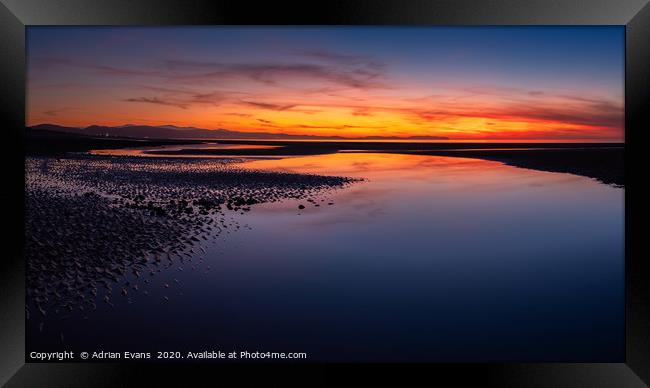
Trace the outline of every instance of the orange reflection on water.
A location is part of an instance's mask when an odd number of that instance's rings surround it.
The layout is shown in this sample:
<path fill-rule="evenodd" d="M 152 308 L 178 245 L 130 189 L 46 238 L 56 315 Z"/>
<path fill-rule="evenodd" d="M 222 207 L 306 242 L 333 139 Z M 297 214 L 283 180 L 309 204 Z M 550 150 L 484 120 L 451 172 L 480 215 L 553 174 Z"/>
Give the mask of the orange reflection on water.
<path fill-rule="evenodd" d="M 347 152 L 323 155 L 251 161 L 242 165 L 246 168 L 327 175 L 340 175 L 367 179 L 375 181 L 403 181 L 434 180 L 440 182 L 447 181 L 481 183 L 498 182 L 502 183 L 510 178 L 517 178 L 521 184 L 521 179 L 530 176 L 538 177 L 543 174 L 547 178 L 557 177 L 566 178 L 566 174 L 552 174 L 511 167 L 499 162 L 470 158 L 405 154 L 371 153 L 357 153 Z"/>
<path fill-rule="evenodd" d="M 194 155 L 183 153 L 183 150 L 216 150 L 237 149 L 241 150 L 254 149 L 270 149 L 277 148 L 277 146 L 265 145 L 244 145 L 230 144 L 208 143 L 202 143 L 200 144 L 172 145 L 156 147 L 139 147 L 112 149 L 108 149 L 92 150 L 88 152 L 89 154 L 111 156 L 136 156 L 159 157 L 198 157 Z M 201 158 L 228 158 L 228 156 L 203 154 Z M 157 151 L 162 151 L 171 152 L 174 154 L 156 154 Z"/>
<path fill-rule="evenodd" d="M 570 209 L 585 201 L 587 195 L 592 202 L 612 200 L 604 199 L 622 195 L 621 191 L 588 178 L 570 174 L 539 171 L 509 166 L 499 162 L 457 157 L 403 154 L 365 153 L 336 153 L 324 155 L 267 160 L 256 160 L 243 163 L 239 167 L 260 170 L 344 176 L 364 179 L 343 189 L 328 194 L 321 202 L 337 205 L 314 207 L 300 200 L 257 206 L 255 214 L 262 218 L 272 214 L 285 217 L 295 215 L 298 204 L 306 204 L 299 219 L 290 221 L 295 228 L 282 228 L 294 232 L 305 228 L 347 224 L 380 225 L 386 223 L 407 228 L 417 220 L 419 227 L 428 229 L 433 219 L 439 227 L 458 227 L 463 234 L 478 227 L 466 220 L 489 214 L 486 218 L 506 219 L 513 223 L 534 219 L 539 211 L 557 211 L 566 207 Z"/>

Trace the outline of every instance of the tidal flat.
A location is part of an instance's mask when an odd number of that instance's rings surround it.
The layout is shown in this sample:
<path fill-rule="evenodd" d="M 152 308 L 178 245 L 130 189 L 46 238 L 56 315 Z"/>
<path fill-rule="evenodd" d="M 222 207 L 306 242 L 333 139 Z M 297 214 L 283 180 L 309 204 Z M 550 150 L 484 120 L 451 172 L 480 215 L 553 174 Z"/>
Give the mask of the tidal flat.
<path fill-rule="evenodd" d="M 291 198 L 313 201 L 324 193 L 353 183 L 355 179 L 333 176 L 247 170 L 239 168 L 240 160 L 234 159 L 155 159 L 120 157 L 75 156 L 66 158 L 27 157 L 25 197 L 26 218 L 25 229 L 26 236 L 25 253 L 27 264 L 27 318 L 42 319 L 47 316 L 65 317 L 73 313 L 85 315 L 96 308 L 98 289 L 104 290 L 101 301 L 113 307 L 113 298 L 128 297 L 149 282 L 148 278 L 165 268 L 207 269 L 201 256 L 205 245 L 217 240 L 221 234 L 247 227 L 238 223 L 230 214 L 248 212 L 258 204 Z M 125 281 L 126 273 L 134 275 L 136 280 Z"/>
<path fill-rule="evenodd" d="M 313 155 L 245 155 L 249 150 L 237 149 L 244 155 L 146 155 L 144 148 L 138 157 L 114 149 L 105 155 L 70 153 L 45 157 L 29 156 L 26 161 L 26 232 L 28 348 L 40 351 L 73 350 L 197 352 L 206 346 L 227 351 L 292 351 L 308 353 L 308 361 L 488 361 L 519 360 L 612 361 L 624 353 L 624 301 L 623 188 L 592 177 L 517 167 L 459 152 L 452 156 L 385 152 L 335 152 Z M 545 346 L 529 346 L 534 335 Z"/>

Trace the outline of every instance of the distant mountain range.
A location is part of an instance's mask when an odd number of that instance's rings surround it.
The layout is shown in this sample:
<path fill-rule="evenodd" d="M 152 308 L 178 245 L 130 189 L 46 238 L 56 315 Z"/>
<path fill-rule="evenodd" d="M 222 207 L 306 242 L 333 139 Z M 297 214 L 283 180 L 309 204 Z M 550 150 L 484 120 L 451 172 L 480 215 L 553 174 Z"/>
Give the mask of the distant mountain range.
<path fill-rule="evenodd" d="M 297 135 L 259 132 L 245 132 L 222 129 L 207 129 L 191 127 L 178 127 L 173 125 L 153 126 L 127 124 L 122 126 L 105 126 L 93 125 L 83 128 L 62 126 L 54 124 L 40 124 L 27 128 L 95 136 L 142 138 L 161 139 L 237 139 L 265 139 L 288 140 L 449 140 L 449 138 L 441 136 L 415 136 L 407 137 L 385 136 L 372 136 L 349 138 L 351 137 L 335 136 Z"/>

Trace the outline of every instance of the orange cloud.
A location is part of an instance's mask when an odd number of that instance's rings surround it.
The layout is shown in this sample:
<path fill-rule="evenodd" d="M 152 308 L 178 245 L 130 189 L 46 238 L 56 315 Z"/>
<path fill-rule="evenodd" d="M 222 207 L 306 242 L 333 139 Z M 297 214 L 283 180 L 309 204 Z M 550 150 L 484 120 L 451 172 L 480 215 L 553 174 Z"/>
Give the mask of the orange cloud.
<path fill-rule="evenodd" d="M 614 98 L 597 93 L 585 94 L 520 89 L 500 86 L 430 85 L 406 78 L 393 77 L 385 65 L 366 57 L 315 51 L 297 53 L 311 61 L 236 63 L 185 61 L 164 61 L 147 68 L 113 66 L 59 59 L 34 59 L 34 69 L 41 71 L 79 72 L 78 80 L 63 88 L 39 88 L 31 83 L 28 104 L 28 125 L 54 121 L 63 125 L 84 126 L 93 124 L 120 125 L 127 123 L 164 124 L 210 128 L 224 128 L 241 131 L 264 131 L 297 134 L 352 136 L 445 136 L 455 139 L 623 140 L 623 105 Z M 98 80 L 96 85 L 87 80 Z"/>

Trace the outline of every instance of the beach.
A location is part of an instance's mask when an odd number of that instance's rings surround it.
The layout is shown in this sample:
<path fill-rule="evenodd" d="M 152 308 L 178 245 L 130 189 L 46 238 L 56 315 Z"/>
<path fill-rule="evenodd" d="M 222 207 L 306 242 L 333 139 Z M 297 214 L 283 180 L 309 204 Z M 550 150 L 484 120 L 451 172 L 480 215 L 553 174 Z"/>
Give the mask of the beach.
<path fill-rule="evenodd" d="M 24 227 L 19 236 L 26 278 L 25 329 L 28 361 L 47 362 L 45 355 L 66 352 L 106 355 L 152 354 L 151 362 L 294 362 L 294 358 L 195 359 L 194 354 L 300 354 L 295 362 L 497 363 L 510 362 L 619 362 L 625 359 L 626 221 L 631 187 L 626 171 L 625 27 L 619 26 L 466 27 L 242 26 L 227 27 L 29 26 L 25 41 L 25 115 L 17 150 L 25 155 L 16 177 L 24 187 L 24 209 L 17 209 Z"/>
<path fill-rule="evenodd" d="M 74 311 L 83 315 L 96 309 L 98 289 L 108 290 L 101 300 L 111 306 L 113 297 L 127 297 L 163 268 L 173 267 L 204 271 L 209 268 L 196 255 L 206 250 L 200 245 L 210 244 L 222 234 L 245 227 L 233 219 L 229 214 L 248 212 L 257 204 L 290 198 L 313 202 L 329 191 L 354 183 L 351 178 L 243 170 L 237 167 L 238 159 L 208 160 L 148 159 L 121 157 L 100 157 L 79 155 L 65 158 L 31 157 L 26 159 L 26 239 L 28 316 L 35 314 L 43 317 L 49 314 L 63 316 Z M 123 282 L 126 272 L 136 275 L 140 283 Z"/>
<path fill-rule="evenodd" d="M 549 349 L 530 349 L 524 356 L 531 359 L 562 353 L 565 360 L 586 359 L 594 346 L 612 354 L 620 351 L 616 337 L 605 337 L 595 346 L 590 333 L 577 333 L 586 321 L 601 320 L 596 333 L 620 330 L 618 288 L 612 286 L 620 271 L 622 177 L 616 161 L 623 151 L 616 145 L 493 144 L 366 142 L 307 142 L 235 141 L 197 142 L 132 139 L 116 149 L 114 139 L 84 138 L 84 148 L 40 147 L 26 158 L 25 180 L 28 346 L 45 351 L 94 348 L 118 352 L 126 346 L 152 352 L 166 348 L 194 352 L 205 344 L 226 349 L 270 349 L 307 351 L 309 360 L 464 360 L 467 348 L 475 352 L 472 360 L 493 361 L 522 355 L 517 343 L 540 331 L 564 340 Z M 505 335 L 511 321 L 526 321 L 526 331 Z M 549 319 L 539 320 L 527 313 L 529 300 Z M 445 333 L 466 339 L 461 352 Z M 581 316 L 563 314 L 579 299 Z M 503 347 L 499 357 L 483 351 L 497 345 Z M 467 331 L 472 321 L 482 321 L 482 330 Z M 443 345 L 438 353 L 419 351 Z M 607 295 L 600 293 L 598 285 L 607 284 Z M 378 335 L 395 341 L 373 342 Z M 586 270 L 585 261 L 600 263 Z M 260 329 L 259 322 L 270 322 L 268 329 Z"/>

